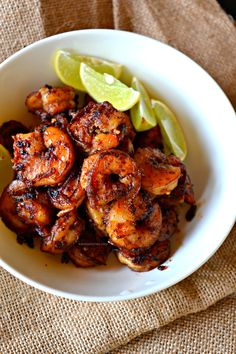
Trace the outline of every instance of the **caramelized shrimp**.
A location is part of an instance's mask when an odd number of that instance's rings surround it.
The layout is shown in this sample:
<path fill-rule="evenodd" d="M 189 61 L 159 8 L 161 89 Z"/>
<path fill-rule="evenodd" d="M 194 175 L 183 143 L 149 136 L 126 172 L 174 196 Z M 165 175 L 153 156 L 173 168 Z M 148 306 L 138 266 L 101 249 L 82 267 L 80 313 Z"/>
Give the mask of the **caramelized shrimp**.
<path fill-rule="evenodd" d="M 176 208 L 171 207 L 169 208 L 161 208 L 162 212 L 162 226 L 160 231 L 159 240 L 159 241 L 163 241 L 169 239 L 177 232 L 178 228 L 178 221 L 179 223 L 178 215 L 175 209 Z"/>
<path fill-rule="evenodd" d="M 10 185 L 5 187 L 0 198 L 0 216 L 7 227 L 13 231 L 18 234 L 23 234 L 29 232 L 30 228 L 25 222 L 21 220 L 18 214 L 17 209 L 17 205 L 11 191 L 11 183 Z M 11 182 L 13 183 L 16 182 L 18 183 L 18 181 Z"/>
<path fill-rule="evenodd" d="M 33 226 L 38 227 L 42 227 L 50 225 L 52 221 L 52 216 L 53 212 L 52 207 L 47 196 L 46 192 L 29 189 L 22 181 L 16 180 L 9 185 L 9 190 L 13 197 L 16 202 L 16 210 L 21 220 L 27 224 L 31 224 Z"/>
<path fill-rule="evenodd" d="M 10 121 L 3 123 L 0 128 L 0 144 L 4 146 L 10 153 L 11 154 L 13 154 L 13 140 L 12 136 L 17 134 L 20 133 L 26 133 L 29 131 L 28 130 L 23 124 L 19 122 L 14 120 L 10 120 Z"/>
<path fill-rule="evenodd" d="M 161 148 L 162 146 L 162 137 L 159 125 L 157 125 L 157 126 L 149 130 L 142 132 L 137 133 L 137 134 L 135 137 L 134 144 L 136 148 L 142 148 L 146 147 L 155 148 Z"/>
<path fill-rule="evenodd" d="M 141 183 L 141 176 L 133 159 L 127 154 L 118 150 L 107 150 L 109 151 L 104 151 L 87 158 L 84 162 L 82 169 L 81 182 L 82 186 L 86 191 L 91 205 L 94 209 L 98 205 L 102 206 L 107 204 L 114 200 L 119 199 L 125 196 L 128 199 L 133 199 L 138 194 Z"/>
<path fill-rule="evenodd" d="M 157 202 L 152 204 L 151 200 L 147 194 L 141 191 L 134 200 L 120 200 L 113 202 L 110 211 L 107 216 L 106 230 L 109 236 L 111 243 L 119 248 L 124 249 L 137 254 L 143 253 L 146 249 L 151 247 L 159 238 L 162 224 L 162 217 L 161 210 Z"/>
<path fill-rule="evenodd" d="M 154 195 L 170 194 L 173 189 L 177 186 L 179 179 L 181 175 L 181 168 L 178 166 L 172 166 L 171 162 L 167 156 L 157 149 L 145 148 L 140 148 L 135 151 L 134 159 L 136 163 L 142 174 L 142 188 L 150 193 Z"/>
<path fill-rule="evenodd" d="M 73 146 L 71 141 L 68 135 L 57 127 L 51 127 L 46 128 L 44 132 L 37 131 L 26 134 L 17 134 L 14 138 L 14 152 L 13 167 L 17 173 L 17 178 L 23 181 L 28 185 L 37 186 L 52 186 L 64 181 L 72 167 L 75 157 Z"/>
<path fill-rule="evenodd" d="M 58 187 L 50 187 L 48 191 L 49 197 L 50 195 L 51 202 L 55 208 L 65 211 L 68 211 L 78 207 L 83 201 L 85 196 L 85 192 L 82 188 L 80 181 L 80 174 L 78 168 L 74 168 L 68 177 L 62 185 Z"/>
<path fill-rule="evenodd" d="M 65 86 L 63 87 L 52 87 L 46 85 L 36 92 L 33 92 L 27 96 L 25 104 L 30 112 L 34 113 L 46 111 L 45 112 L 52 116 L 70 109 L 73 109 L 75 106 L 75 92 L 73 88 Z"/>
<path fill-rule="evenodd" d="M 87 227 L 81 236 L 78 242 L 68 251 L 68 255 L 71 261 L 78 267 L 91 267 L 99 265 L 105 265 L 109 254 L 111 251 L 111 247 L 108 243 L 97 236 L 95 230 Z"/>
<path fill-rule="evenodd" d="M 97 103 L 90 102 L 87 106 L 75 114 L 69 126 L 68 130 L 71 136 L 79 147 L 88 154 L 91 154 L 98 151 L 116 148 L 126 136 L 132 141 L 135 134 L 129 118 L 125 113 L 117 111 L 109 102 Z"/>
<path fill-rule="evenodd" d="M 96 154 L 90 155 L 88 158 L 84 159 L 82 167 L 81 174 L 80 182 L 83 189 L 86 190 L 88 186 L 88 181 L 89 175 L 93 168 L 96 160 L 99 158 L 99 154 L 98 153 Z"/>
<path fill-rule="evenodd" d="M 124 137 L 124 138 L 118 146 L 117 149 L 125 152 L 129 154 L 129 155 L 133 155 L 134 151 L 134 147 L 132 142 L 128 137 Z"/>
<path fill-rule="evenodd" d="M 118 252 L 117 255 L 119 261 L 127 266 L 134 271 L 140 272 L 144 272 L 149 271 L 157 267 L 167 260 L 170 254 L 170 242 L 167 240 L 163 241 L 158 241 L 148 250 L 144 253 L 143 254 L 134 256 L 135 255 L 125 253 L 121 251 Z"/>
<path fill-rule="evenodd" d="M 44 131 L 47 127 L 51 126 L 56 127 L 65 132 L 66 133 L 67 133 L 68 119 L 67 114 L 66 116 L 63 112 L 62 114 L 58 114 L 52 117 L 47 114 L 41 114 L 40 116 L 42 123 L 35 128 L 35 131 L 39 131 L 40 132 Z"/>
<path fill-rule="evenodd" d="M 181 175 L 177 188 L 173 191 L 172 196 L 173 197 L 177 199 L 181 199 L 185 202 L 191 205 L 197 204 L 196 203 L 195 198 L 193 190 L 193 186 L 190 178 L 187 172 L 186 166 L 176 157 L 174 156 L 170 156 L 169 158 L 172 165 L 175 166 L 179 166 L 181 170 Z"/>
<path fill-rule="evenodd" d="M 3 208 L 3 217 L 8 215 L 8 219 L 12 217 L 16 218 L 16 223 L 20 224 L 23 223 L 30 225 L 35 228 L 47 226 L 51 223 L 53 211 L 50 204 L 45 192 L 33 190 L 28 188 L 23 182 L 18 180 L 14 180 L 7 188 L 5 194 L 5 198 L 3 194 L 3 199 L 7 198 L 7 200 L 11 199 L 10 200 L 5 211 Z M 16 224 L 16 232 L 18 233 L 22 230 L 18 230 Z M 0 205 L 5 207 L 5 205 L 0 202 Z"/>
<path fill-rule="evenodd" d="M 86 199 L 85 204 L 87 213 L 94 225 L 103 235 L 106 235 L 106 216 L 109 210 L 109 206 L 98 206 L 95 208 L 92 207 L 88 199 Z"/>
<path fill-rule="evenodd" d="M 78 240 L 83 230 L 84 226 L 84 222 L 77 215 L 76 211 L 74 210 L 62 215 L 58 218 L 53 226 L 49 232 L 48 230 L 48 235 L 45 235 L 42 241 L 41 248 L 42 251 L 54 254 L 60 254 L 66 251 L 75 244 Z"/>
<path fill-rule="evenodd" d="M 185 165 L 176 157 L 172 155 L 168 157 L 168 159 L 172 166 L 176 166 L 180 168 L 181 170 L 181 175 L 179 179 L 178 184 L 176 188 L 172 190 L 171 194 L 167 196 L 165 195 L 161 196 L 159 200 L 162 205 L 167 208 L 174 205 L 174 206 L 185 202 L 186 203 L 192 205 L 196 205 L 196 202 L 193 189 L 193 185 L 192 184 Z"/>

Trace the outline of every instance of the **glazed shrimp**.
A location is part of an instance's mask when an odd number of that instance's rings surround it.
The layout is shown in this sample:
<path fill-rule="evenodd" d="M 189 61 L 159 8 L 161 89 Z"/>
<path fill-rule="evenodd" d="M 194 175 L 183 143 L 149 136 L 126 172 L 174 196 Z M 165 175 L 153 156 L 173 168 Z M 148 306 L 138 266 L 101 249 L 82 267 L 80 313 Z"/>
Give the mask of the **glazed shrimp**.
<path fill-rule="evenodd" d="M 41 246 L 42 251 L 54 254 L 60 254 L 66 251 L 75 244 L 78 240 L 84 228 L 84 224 L 83 220 L 78 217 L 76 211 L 74 210 L 62 215 L 58 218 L 53 226 L 49 232 L 48 230 L 48 235 L 44 235 Z"/>
<path fill-rule="evenodd" d="M 81 175 L 80 182 L 83 189 L 86 190 L 88 186 L 88 181 L 89 175 L 93 168 L 96 161 L 99 157 L 99 156 L 98 152 L 97 154 L 90 155 L 88 158 L 84 159 L 81 171 Z"/>
<path fill-rule="evenodd" d="M 68 177 L 62 185 L 58 187 L 50 187 L 48 191 L 50 198 L 51 202 L 55 208 L 65 211 L 68 211 L 81 205 L 83 201 L 85 196 L 85 192 L 82 188 L 80 181 L 80 173 L 78 169 L 74 168 Z"/>
<path fill-rule="evenodd" d="M 105 265 L 109 254 L 111 251 L 111 246 L 107 242 L 103 240 L 97 235 L 95 230 L 91 229 L 90 227 L 86 227 L 85 231 L 84 231 L 76 245 L 71 248 L 68 252 L 68 256 L 75 266 L 80 267 L 91 267 L 99 265 Z"/>
<path fill-rule="evenodd" d="M 146 147 L 155 148 L 159 148 L 163 147 L 162 141 L 162 137 L 159 125 L 157 125 L 157 126 L 149 130 L 142 132 L 137 133 L 137 134 L 134 141 L 135 148 L 142 148 Z"/>
<path fill-rule="evenodd" d="M 177 231 L 178 219 L 177 213 L 173 207 L 166 209 L 162 209 L 162 224 L 160 232 L 158 239 L 152 247 L 143 253 L 139 255 L 135 255 L 129 252 L 124 250 L 118 251 L 117 255 L 118 259 L 121 263 L 125 264 L 131 269 L 135 271 L 141 272 L 148 271 L 157 267 L 161 264 L 168 259 L 170 252 L 170 244 L 169 240 L 174 234 Z"/>
<path fill-rule="evenodd" d="M 36 186 L 53 186 L 64 181 L 72 167 L 75 157 L 73 146 L 71 141 L 68 135 L 57 127 L 51 127 L 46 128 L 44 132 L 37 131 L 26 134 L 17 134 L 14 138 L 14 152 L 13 167 L 17 173 L 17 178 L 23 181 L 28 185 Z"/>
<path fill-rule="evenodd" d="M 81 181 L 82 187 L 86 190 L 91 206 L 94 208 L 99 205 L 101 206 L 109 203 L 114 200 L 124 197 L 127 199 L 133 199 L 138 194 L 141 184 L 141 175 L 133 159 L 127 154 L 118 150 L 107 150 L 109 151 L 104 151 L 87 158 L 84 162 L 82 169 Z"/>
<path fill-rule="evenodd" d="M 158 239 L 159 241 L 163 241 L 171 238 L 178 230 L 178 221 L 179 223 L 178 215 L 175 209 L 176 208 L 170 207 L 168 208 L 161 208 L 162 212 L 162 226 L 160 232 L 159 238 Z"/>
<path fill-rule="evenodd" d="M 98 151 L 116 148 L 126 136 L 131 142 L 133 139 L 135 134 L 129 118 L 124 112 L 120 112 L 113 108 L 109 102 L 97 103 L 90 102 L 87 106 L 75 114 L 68 128 L 69 133 L 79 147 L 88 154 L 91 154 Z"/>
<path fill-rule="evenodd" d="M 63 87 L 52 87 L 46 85 L 36 92 L 33 92 L 27 96 L 25 103 L 29 111 L 33 113 L 40 113 L 44 111 L 50 115 L 54 115 L 65 111 L 71 109 L 75 108 L 75 92 L 73 88 L 65 86 Z"/>
<path fill-rule="evenodd" d="M 10 153 L 12 156 L 13 154 L 13 136 L 19 133 L 27 133 L 28 131 L 28 129 L 20 122 L 14 120 L 10 120 L 10 121 L 3 123 L 0 127 L 0 144 L 4 146 Z"/>
<path fill-rule="evenodd" d="M 142 253 L 149 248 L 158 240 L 162 224 L 162 214 L 158 203 L 152 204 L 151 200 L 147 194 L 141 191 L 135 199 L 131 201 L 126 200 L 120 200 L 113 202 L 110 211 L 107 216 L 106 230 L 109 236 L 111 243 L 119 248 L 127 250 L 136 254 Z"/>
<path fill-rule="evenodd" d="M 177 187 L 173 190 L 172 191 L 170 195 L 162 195 L 159 199 L 160 202 L 163 207 L 168 208 L 174 205 L 174 206 L 185 202 L 186 203 L 192 205 L 196 205 L 196 202 L 193 189 L 193 186 L 189 176 L 187 173 L 187 171 L 186 167 L 178 158 L 173 155 L 172 155 L 168 157 L 168 159 L 172 166 L 176 166 L 180 168 L 181 170 L 181 175 L 179 179 Z"/>
<path fill-rule="evenodd" d="M 46 128 L 51 126 L 56 127 L 65 132 L 66 133 L 67 133 L 68 119 L 68 118 L 64 113 L 62 114 L 58 114 L 52 117 L 46 114 L 41 114 L 40 117 L 42 121 L 42 123 L 35 128 L 35 131 L 43 132 Z"/>
<path fill-rule="evenodd" d="M 20 219 L 20 218 L 17 211 L 17 205 L 11 191 L 11 184 L 17 182 L 17 183 L 20 181 L 15 181 L 10 184 L 10 185 L 5 187 L 0 198 L 0 216 L 7 227 L 13 231 L 17 234 L 24 234 L 29 232 L 30 230 L 30 226 Z"/>
<path fill-rule="evenodd" d="M 22 181 L 17 180 L 13 181 L 9 187 L 10 192 L 16 202 L 16 210 L 18 215 L 22 221 L 35 227 L 39 227 L 41 228 L 50 225 L 52 221 L 53 210 L 46 192 L 29 189 L 27 187 Z"/>
<path fill-rule="evenodd" d="M 170 194 L 172 190 L 176 187 L 181 176 L 181 168 L 178 166 L 172 166 L 171 162 L 167 156 L 157 149 L 145 148 L 140 148 L 135 151 L 134 159 L 136 163 L 142 174 L 142 188 L 152 194 L 157 195 Z"/>
<path fill-rule="evenodd" d="M 88 199 L 85 200 L 86 210 L 88 215 L 91 220 L 96 228 L 100 231 L 101 231 L 102 235 L 106 235 L 106 216 L 109 210 L 109 206 L 98 206 L 95 208 L 92 207 Z"/>
<path fill-rule="evenodd" d="M 29 224 L 32 230 L 38 227 L 42 227 L 47 226 L 51 223 L 52 219 L 52 215 L 53 211 L 50 204 L 48 200 L 45 196 L 45 192 L 28 189 L 26 185 L 22 181 L 14 180 L 4 191 L 1 198 L 0 203 L 0 213 L 5 223 L 10 225 L 9 227 L 18 234 L 23 232 L 29 229 Z"/>
<path fill-rule="evenodd" d="M 174 166 L 176 166 L 180 167 L 181 171 L 181 176 L 177 187 L 173 192 L 171 195 L 174 198 L 192 205 L 196 204 L 196 202 L 194 194 L 193 187 L 191 180 L 187 172 L 186 166 L 176 157 L 172 155 L 169 158 L 170 163 Z"/>
<path fill-rule="evenodd" d="M 131 269 L 134 271 L 139 272 L 144 272 L 149 271 L 155 268 L 156 268 L 168 259 L 170 254 L 170 242 L 167 240 L 163 241 L 158 241 L 148 250 L 144 253 L 140 255 L 135 256 L 131 254 L 124 253 L 121 251 L 117 252 L 117 257 L 120 262 L 126 265 Z"/>

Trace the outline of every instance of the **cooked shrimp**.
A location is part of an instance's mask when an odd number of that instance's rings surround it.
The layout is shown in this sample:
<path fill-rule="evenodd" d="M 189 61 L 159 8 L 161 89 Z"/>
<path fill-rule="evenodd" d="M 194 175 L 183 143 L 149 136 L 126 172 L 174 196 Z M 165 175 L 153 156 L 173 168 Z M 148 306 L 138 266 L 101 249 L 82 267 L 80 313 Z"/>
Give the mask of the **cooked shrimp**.
<path fill-rule="evenodd" d="M 67 133 L 68 119 L 67 114 L 66 116 L 63 112 L 62 114 L 58 114 L 52 117 L 48 115 L 45 115 L 41 114 L 40 117 L 42 121 L 42 123 L 35 128 L 35 131 L 40 131 L 40 132 L 44 131 L 47 127 L 52 126 L 56 127 L 62 130 Z"/>
<path fill-rule="evenodd" d="M 187 174 L 187 170 L 185 165 L 176 157 L 173 155 L 169 155 L 168 159 L 172 166 L 176 166 L 180 168 L 181 170 L 181 175 L 179 179 L 177 187 L 173 190 L 169 196 L 161 196 L 160 200 L 162 205 L 168 208 L 169 206 L 174 205 L 176 205 L 185 202 L 191 205 L 195 205 L 196 203 L 193 190 L 193 186 L 190 179 L 189 175 Z"/>
<path fill-rule="evenodd" d="M 14 138 L 14 151 L 13 168 L 16 170 L 18 179 L 23 180 L 26 184 L 34 186 L 52 186 L 64 181 L 72 167 L 75 157 L 73 146 L 69 136 L 64 132 L 58 128 L 50 126 L 42 133 L 38 131 L 26 134 L 17 134 Z"/>
<path fill-rule="evenodd" d="M 73 88 L 65 86 L 63 87 L 58 87 L 44 86 L 38 92 L 33 92 L 27 96 L 25 104 L 30 112 L 35 113 L 43 111 L 51 115 L 54 115 L 65 111 L 71 109 L 75 108 L 75 102 L 74 100 L 75 96 L 75 92 Z"/>
<path fill-rule="evenodd" d="M 23 234 L 28 232 L 30 228 L 30 226 L 20 219 L 16 207 L 16 202 L 11 192 L 10 185 L 6 186 L 0 198 L 0 216 L 7 227 L 18 234 Z"/>
<path fill-rule="evenodd" d="M 106 216 L 109 210 L 109 206 L 98 206 L 95 208 L 92 207 L 88 199 L 86 199 L 85 204 L 87 213 L 94 225 L 98 230 L 100 230 L 103 235 L 106 235 Z"/>
<path fill-rule="evenodd" d="M 167 156 L 157 149 L 145 148 L 140 148 L 135 151 L 134 159 L 136 163 L 142 174 L 142 188 L 152 194 L 157 195 L 170 194 L 173 189 L 177 186 L 179 179 L 181 175 L 181 169 L 177 166 L 173 166 L 170 162 Z"/>
<path fill-rule="evenodd" d="M 152 204 L 151 200 L 147 194 L 142 192 L 133 200 L 120 200 L 113 202 L 110 211 L 107 216 L 106 230 L 109 236 L 111 243 L 119 248 L 128 250 L 134 253 L 138 254 L 149 248 L 158 240 L 162 224 L 162 216 L 160 206 L 156 203 Z"/>
<path fill-rule="evenodd" d="M 118 252 L 117 255 L 119 261 L 127 266 L 134 271 L 140 272 L 144 272 L 149 271 L 157 267 L 167 260 L 170 254 L 170 242 L 167 240 L 163 241 L 158 241 L 147 251 L 143 254 L 135 256 L 124 253 L 121 251 Z"/>
<path fill-rule="evenodd" d="M 88 181 L 89 175 L 93 168 L 96 160 L 99 158 L 99 154 L 98 153 L 96 154 L 90 155 L 88 158 L 84 159 L 82 167 L 81 174 L 80 182 L 83 189 L 86 190 L 88 186 Z"/>
<path fill-rule="evenodd" d="M 136 148 L 142 148 L 146 147 L 155 148 L 161 148 L 162 146 L 162 137 L 159 125 L 157 125 L 157 126 L 149 130 L 142 132 L 137 133 L 135 137 L 134 144 Z"/>
<path fill-rule="evenodd" d="M 13 153 L 13 140 L 12 136 L 17 134 L 20 133 L 26 133 L 29 131 L 28 130 L 23 124 L 19 122 L 14 120 L 10 120 L 10 121 L 3 123 L 0 128 L 0 144 L 4 146 L 12 155 Z"/>
<path fill-rule="evenodd" d="M 181 169 L 181 177 L 178 184 L 177 188 L 172 192 L 173 196 L 180 198 L 181 192 L 182 194 L 183 201 L 191 205 L 197 204 L 196 203 L 193 190 L 193 186 L 191 182 L 191 180 L 187 172 L 186 166 L 177 158 L 174 156 L 170 156 L 169 158 L 171 162 L 171 164 L 175 166 L 179 166 Z"/>
<path fill-rule="evenodd" d="M 163 241 L 167 239 L 169 239 L 177 232 L 178 228 L 178 221 L 179 223 L 178 215 L 176 211 L 173 207 L 169 207 L 171 208 L 161 208 L 162 212 L 162 226 L 160 232 L 159 238 L 158 239 L 159 241 Z"/>
<path fill-rule="evenodd" d="M 119 199 L 125 196 L 128 199 L 133 199 L 138 194 L 141 184 L 141 176 L 133 159 L 127 154 L 118 150 L 107 150 L 109 151 L 104 151 L 87 158 L 84 162 L 82 169 L 81 183 L 83 188 L 86 190 L 91 206 L 95 208 L 98 205 L 105 205 L 114 200 Z"/>
<path fill-rule="evenodd" d="M 187 204 L 194 205 L 196 204 L 195 195 L 194 197 L 193 185 L 188 174 L 186 171 L 185 185 L 184 200 Z"/>
<path fill-rule="evenodd" d="M 41 227 L 46 226 L 50 224 L 52 220 L 52 209 L 50 204 L 46 197 L 46 193 L 42 191 L 38 191 L 30 189 L 21 181 L 15 180 L 8 186 L 7 190 L 8 196 L 11 196 L 15 206 L 16 213 L 21 221 L 27 224 L 31 225 L 35 227 Z"/>
<path fill-rule="evenodd" d="M 125 152 L 129 154 L 129 155 L 133 155 L 134 151 L 134 147 L 132 142 L 128 137 L 124 137 L 124 138 L 118 146 L 117 149 Z"/>
<path fill-rule="evenodd" d="M 68 177 L 62 185 L 58 187 L 51 187 L 48 191 L 51 201 L 55 208 L 66 211 L 72 210 L 73 208 L 77 208 L 83 201 L 85 196 L 85 192 L 82 188 L 80 181 L 80 173 L 78 168 L 74 168 Z"/>
<path fill-rule="evenodd" d="M 86 228 L 84 232 L 78 242 L 68 252 L 69 257 L 74 264 L 78 267 L 90 267 L 100 265 L 105 265 L 109 254 L 111 250 L 111 246 L 106 242 L 96 235 L 95 230 L 90 229 Z"/>
<path fill-rule="evenodd" d="M 33 227 L 44 226 L 51 224 L 53 210 L 49 202 L 45 196 L 46 193 L 42 191 L 38 191 L 30 189 L 21 181 L 17 180 L 11 182 L 3 195 L 3 202 L 9 200 L 8 204 L 5 211 L 5 205 L 1 203 L 3 210 L 3 218 L 6 213 L 9 217 L 16 218 L 16 222 L 20 221 Z M 16 229 L 17 234 L 21 231 Z"/>
<path fill-rule="evenodd" d="M 106 150 L 116 148 L 125 137 L 127 137 L 132 141 L 135 134 L 129 118 L 125 113 L 117 111 L 109 102 L 97 103 L 90 102 L 87 106 L 75 114 L 68 128 L 70 134 L 80 148 L 87 153 L 91 154 L 97 151 Z"/>
<path fill-rule="evenodd" d="M 44 238 L 43 237 L 41 248 L 42 251 L 54 254 L 59 254 L 65 252 L 77 242 L 84 228 L 84 224 L 83 220 L 78 217 L 76 211 L 74 210 L 64 214 L 58 218 L 52 228 Z"/>

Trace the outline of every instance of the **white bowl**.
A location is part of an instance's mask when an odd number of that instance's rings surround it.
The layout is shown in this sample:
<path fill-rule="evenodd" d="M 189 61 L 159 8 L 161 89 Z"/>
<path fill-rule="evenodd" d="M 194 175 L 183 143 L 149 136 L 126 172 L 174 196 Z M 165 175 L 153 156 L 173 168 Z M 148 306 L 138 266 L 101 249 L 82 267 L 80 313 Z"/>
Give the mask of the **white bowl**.
<path fill-rule="evenodd" d="M 57 84 L 58 80 L 52 67 L 52 56 L 56 49 L 61 48 L 74 49 L 81 53 L 105 58 L 124 64 L 132 73 L 143 81 L 154 97 L 159 97 L 169 104 L 178 116 L 187 138 L 189 152 L 186 163 L 194 185 L 199 208 L 196 216 L 191 223 L 182 222 L 181 227 L 182 241 L 172 255 L 171 262 L 167 261 L 168 268 L 164 271 L 155 270 L 145 273 L 136 273 L 119 264 L 115 259 L 111 259 L 108 265 L 89 269 L 79 269 L 70 264 L 61 264 L 58 258 L 18 244 L 13 233 L 0 223 L 0 265 L 18 278 L 35 287 L 53 294 L 79 300 L 96 301 L 111 301 L 129 299 L 150 294 L 171 286 L 194 272 L 213 255 L 225 239 L 235 221 L 236 175 L 235 153 L 236 149 L 236 121 L 234 111 L 227 98 L 213 79 L 201 68 L 186 56 L 171 47 L 152 39 L 132 33 L 109 30 L 81 30 L 57 35 L 37 42 L 21 50 L 0 65 L 0 123 L 12 119 L 28 122 L 35 118 L 26 112 L 24 101 L 27 94 L 45 84 Z"/>

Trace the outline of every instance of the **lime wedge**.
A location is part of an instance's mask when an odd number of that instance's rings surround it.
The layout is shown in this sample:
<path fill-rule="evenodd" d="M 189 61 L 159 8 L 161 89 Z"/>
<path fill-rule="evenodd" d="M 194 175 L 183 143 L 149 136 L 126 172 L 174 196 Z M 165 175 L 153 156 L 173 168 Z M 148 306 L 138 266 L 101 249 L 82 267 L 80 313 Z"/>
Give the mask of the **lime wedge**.
<path fill-rule="evenodd" d="M 98 102 L 109 101 L 113 106 L 113 107 L 120 111 L 125 111 L 129 109 L 136 104 L 140 97 L 140 93 L 122 83 L 113 76 L 109 74 L 104 73 L 104 74 L 99 73 L 91 68 L 91 67 L 81 62 L 80 73 L 81 81 L 89 94 L 92 98 Z"/>
<path fill-rule="evenodd" d="M 95 70 L 101 73 L 106 73 L 111 75 L 118 79 L 121 75 L 122 71 L 122 64 L 120 64 L 113 62 L 105 60 L 95 57 L 86 56 L 78 55 L 77 57 L 80 62 L 82 62 L 88 65 L 94 69 Z"/>
<path fill-rule="evenodd" d="M 12 180 L 14 175 L 11 161 L 11 157 L 7 149 L 5 149 L 0 143 L 0 169 L 2 172 L 1 171 L 0 188 L 0 194 L 1 194 L 6 185 L 10 183 Z"/>
<path fill-rule="evenodd" d="M 93 68 L 98 72 L 111 74 L 117 78 L 121 75 L 122 69 L 122 65 L 112 62 L 93 57 L 86 56 L 82 56 L 72 52 L 62 50 L 58 49 L 54 57 L 54 68 L 58 77 L 63 83 L 81 91 L 86 91 L 81 81 L 80 76 L 80 65 L 82 61 L 87 64 Z"/>
<path fill-rule="evenodd" d="M 161 102 L 156 100 L 152 100 L 152 106 L 156 115 L 157 120 L 160 126 L 161 131 L 164 141 L 164 142 L 171 152 L 178 157 L 183 161 L 187 154 L 187 147 L 184 135 L 181 127 L 175 115 L 165 104 Z"/>
<path fill-rule="evenodd" d="M 143 131 L 148 130 L 156 126 L 157 124 L 156 118 L 151 106 L 151 102 L 147 92 L 145 88 L 141 82 L 135 77 L 134 77 L 132 81 L 132 88 L 140 92 L 141 96 L 140 97 L 140 101 L 133 107 L 132 107 L 130 112 L 131 114 L 131 119 L 133 124 L 136 131 Z"/>

